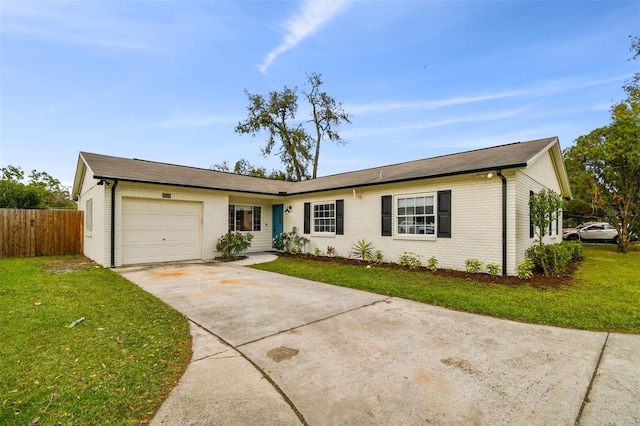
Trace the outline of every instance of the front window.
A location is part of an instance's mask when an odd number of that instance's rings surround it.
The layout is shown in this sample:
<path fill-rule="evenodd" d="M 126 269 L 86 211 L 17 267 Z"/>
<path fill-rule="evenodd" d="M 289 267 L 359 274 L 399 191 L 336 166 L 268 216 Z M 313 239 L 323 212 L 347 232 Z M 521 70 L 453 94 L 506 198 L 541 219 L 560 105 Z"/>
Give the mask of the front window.
<path fill-rule="evenodd" d="M 229 232 L 238 231 L 261 231 L 261 206 L 234 205 L 229 205 Z"/>
<path fill-rule="evenodd" d="M 321 203 L 313 205 L 313 233 L 335 233 L 336 229 L 336 218 L 335 203 Z"/>
<path fill-rule="evenodd" d="M 434 195 L 430 194 L 421 194 L 416 196 L 404 197 L 396 197 L 396 231 L 397 235 L 435 235 L 435 224 Z"/>

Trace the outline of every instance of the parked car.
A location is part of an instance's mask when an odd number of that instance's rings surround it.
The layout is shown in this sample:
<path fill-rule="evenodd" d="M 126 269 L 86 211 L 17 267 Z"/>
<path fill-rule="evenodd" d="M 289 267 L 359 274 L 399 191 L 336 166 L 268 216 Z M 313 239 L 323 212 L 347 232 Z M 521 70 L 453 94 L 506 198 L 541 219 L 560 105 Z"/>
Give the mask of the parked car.
<path fill-rule="evenodd" d="M 435 228 L 434 223 L 423 223 L 424 219 L 420 218 L 423 220 L 409 219 L 405 219 L 400 222 L 398 226 L 398 234 L 434 234 Z"/>
<path fill-rule="evenodd" d="M 572 241 L 576 241 L 580 239 L 579 233 L 580 229 L 590 225 L 595 224 L 595 222 L 586 222 L 575 227 L 569 228 L 564 228 L 562 229 L 563 237 L 562 235 L 563 240 Z"/>
<path fill-rule="evenodd" d="M 581 241 L 590 242 L 611 242 L 617 244 L 619 239 L 618 232 L 614 226 L 608 223 L 601 222 L 603 223 L 597 223 L 586 226 L 578 230 L 579 237 Z"/>

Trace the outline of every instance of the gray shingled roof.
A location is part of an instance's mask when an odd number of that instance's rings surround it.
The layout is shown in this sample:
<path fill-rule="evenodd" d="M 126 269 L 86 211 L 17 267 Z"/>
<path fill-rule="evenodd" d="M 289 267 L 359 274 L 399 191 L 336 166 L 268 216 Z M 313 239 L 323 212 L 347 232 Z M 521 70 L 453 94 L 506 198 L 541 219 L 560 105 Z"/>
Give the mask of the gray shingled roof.
<path fill-rule="evenodd" d="M 277 194 L 288 191 L 293 182 L 286 182 L 203 169 L 136 159 L 131 159 L 81 152 L 80 155 L 93 172 L 96 179 L 117 179 L 123 181 L 164 184 L 198 188 L 215 189 L 264 194 Z"/>
<path fill-rule="evenodd" d="M 285 182 L 183 166 L 81 152 L 80 155 L 94 174 L 94 178 L 115 179 L 124 181 L 154 183 L 270 195 L 300 194 L 324 191 L 335 189 L 360 187 L 381 184 L 494 170 L 525 167 L 539 155 L 558 142 L 556 137 L 515 143 L 460 153 L 333 175 L 300 182 Z"/>

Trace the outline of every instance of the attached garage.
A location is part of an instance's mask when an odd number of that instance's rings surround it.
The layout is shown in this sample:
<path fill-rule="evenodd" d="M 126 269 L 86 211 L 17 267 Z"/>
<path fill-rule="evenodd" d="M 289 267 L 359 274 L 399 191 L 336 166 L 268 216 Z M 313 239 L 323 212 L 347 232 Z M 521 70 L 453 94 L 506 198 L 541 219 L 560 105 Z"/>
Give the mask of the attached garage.
<path fill-rule="evenodd" d="M 122 264 L 134 264 L 202 259 L 201 240 L 202 203 L 169 200 L 122 198 Z"/>

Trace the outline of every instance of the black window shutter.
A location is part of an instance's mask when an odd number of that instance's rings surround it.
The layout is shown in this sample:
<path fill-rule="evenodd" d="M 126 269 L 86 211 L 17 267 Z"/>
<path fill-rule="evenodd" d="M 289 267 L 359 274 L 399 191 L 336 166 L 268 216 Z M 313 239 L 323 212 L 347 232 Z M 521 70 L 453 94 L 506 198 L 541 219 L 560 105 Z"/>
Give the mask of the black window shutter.
<path fill-rule="evenodd" d="M 304 203 L 304 228 L 303 233 L 306 234 L 310 234 L 311 232 L 311 204 L 307 202 L 308 203 Z"/>
<path fill-rule="evenodd" d="M 531 215 L 531 207 L 530 209 L 530 238 L 534 238 L 535 234 L 535 231 L 533 221 Z M 530 191 L 530 201 L 534 195 L 534 191 Z"/>
<path fill-rule="evenodd" d="M 344 200 L 336 200 L 335 209 L 336 207 L 336 235 L 344 235 Z"/>
<path fill-rule="evenodd" d="M 556 225 L 556 235 L 559 235 L 559 231 L 560 227 L 559 222 L 560 210 L 559 210 L 557 211 L 556 212 L 556 217 L 555 215 Z"/>
<path fill-rule="evenodd" d="M 388 196 L 382 196 L 381 199 L 382 204 L 381 207 L 381 236 L 392 236 L 392 196 Z"/>
<path fill-rule="evenodd" d="M 437 237 L 442 238 L 451 238 L 451 190 L 447 190 L 445 191 L 438 191 L 437 196 L 437 213 L 438 211 L 437 224 L 438 228 Z"/>

